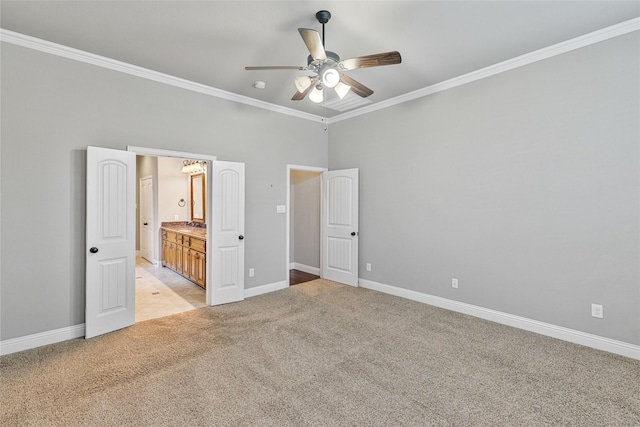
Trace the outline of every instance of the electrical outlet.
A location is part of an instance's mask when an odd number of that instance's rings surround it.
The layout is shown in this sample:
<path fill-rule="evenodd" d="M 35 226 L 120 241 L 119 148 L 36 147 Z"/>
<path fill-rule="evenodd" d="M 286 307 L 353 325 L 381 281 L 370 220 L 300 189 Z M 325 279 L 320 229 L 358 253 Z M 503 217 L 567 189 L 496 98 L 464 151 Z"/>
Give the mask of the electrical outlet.
<path fill-rule="evenodd" d="M 454 288 L 458 288 L 458 279 L 456 278 L 452 278 L 451 281 L 451 286 Z"/>
<path fill-rule="evenodd" d="M 254 268 L 250 268 L 249 271 L 249 277 L 254 277 L 255 273 Z"/>
<path fill-rule="evenodd" d="M 366 263 L 366 270 L 370 272 L 372 267 L 371 268 L 371 264 L 370 263 Z"/>
<path fill-rule="evenodd" d="M 174 220 L 179 220 L 179 215 L 175 214 L 177 215 L 174 215 Z"/>
<path fill-rule="evenodd" d="M 591 311 L 592 317 L 599 318 L 603 318 L 603 306 L 598 304 L 591 304 Z"/>

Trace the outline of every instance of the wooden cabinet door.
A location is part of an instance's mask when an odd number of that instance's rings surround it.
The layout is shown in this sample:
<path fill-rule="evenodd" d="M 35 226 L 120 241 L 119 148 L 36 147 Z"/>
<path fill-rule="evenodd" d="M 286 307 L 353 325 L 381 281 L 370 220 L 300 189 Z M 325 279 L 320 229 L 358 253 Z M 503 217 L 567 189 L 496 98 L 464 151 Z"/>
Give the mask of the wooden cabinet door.
<path fill-rule="evenodd" d="M 161 261 L 163 266 L 168 266 L 168 243 L 164 238 L 162 241 L 161 257 Z"/>
<path fill-rule="evenodd" d="M 176 269 L 176 250 L 177 246 L 176 243 L 171 242 L 167 242 L 167 266 L 171 269 L 175 271 Z"/>
<path fill-rule="evenodd" d="M 196 251 L 191 251 L 191 267 L 190 276 L 191 280 L 200 286 L 206 289 L 206 254 Z"/>
<path fill-rule="evenodd" d="M 176 243 L 175 256 L 175 266 L 174 270 L 179 273 L 183 271 L 183 246 L 178 243 L 177 245 Z"/>
<path fill-rule="evenodd" d="M 206 287 L 206 241 L 201 239 L 191 237 L 173 232 L 163 232 L 162 249 L 162 264 L 178 273 L 204 288 Z"/>
<path fill-rule="evenodd" d="M 188 278 L 189 278 L 190 274 L 190 266 L 191 250 L 186 246 L 183 247 L 182 258 L 182 268 L 179 272 L 184 276 Z"/>

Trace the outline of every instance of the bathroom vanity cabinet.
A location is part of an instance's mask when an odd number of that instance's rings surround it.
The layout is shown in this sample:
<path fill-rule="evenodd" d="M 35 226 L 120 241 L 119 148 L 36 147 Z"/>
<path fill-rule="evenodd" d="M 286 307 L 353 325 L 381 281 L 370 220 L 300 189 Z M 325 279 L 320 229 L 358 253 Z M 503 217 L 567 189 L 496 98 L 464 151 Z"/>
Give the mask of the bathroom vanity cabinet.
<path fill-rule="evenodd" d="M 206 288 L 206 233 L 201 229 L 194 227 L 176 227 L 163 225 L 162 230 L 162 265 L 174 271 L 195 283 L 203 288 Z"/>

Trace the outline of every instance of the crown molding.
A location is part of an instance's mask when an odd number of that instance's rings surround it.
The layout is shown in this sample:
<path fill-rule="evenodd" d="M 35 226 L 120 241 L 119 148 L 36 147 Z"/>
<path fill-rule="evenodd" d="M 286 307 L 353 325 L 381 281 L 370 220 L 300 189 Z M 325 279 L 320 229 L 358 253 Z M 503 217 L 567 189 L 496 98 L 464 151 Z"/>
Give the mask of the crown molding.
<path fill-rule="evenodd" d="M 85 63 L 169 85 L 195 92 L 248 105 L 259 108 L 316 122 L 325 123 L 325 119 L 320 116 L 307 113 L 219 89 L 145 68 L 112 59 L 23 34 L 0 28 L 0 41 L 20 46 Z"/>
<path fill-rule="evenodd" d="M 393 98 L 364 107 L 327 119 L 327 125 L 407 102 L 416 99 L 489 77 L 559 55 L 584 47 L 619 36 L 640 30 L 640 18 L 635 18 L 612 26 L 550 46 L 495 64 L 445 81 Z"/>

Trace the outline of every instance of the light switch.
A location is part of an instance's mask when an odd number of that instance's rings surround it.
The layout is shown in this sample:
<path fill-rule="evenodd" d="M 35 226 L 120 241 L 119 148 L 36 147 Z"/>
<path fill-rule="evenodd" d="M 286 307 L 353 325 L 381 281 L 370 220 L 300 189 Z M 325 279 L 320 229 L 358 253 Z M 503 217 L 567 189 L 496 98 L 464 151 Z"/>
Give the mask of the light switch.
<path fill-rule="evenodd" d="M 285 213 L 286 211 L 286 206 L 284 205 L 277 205 L 277 209 L 276 212 L 279 213 Z"/>

